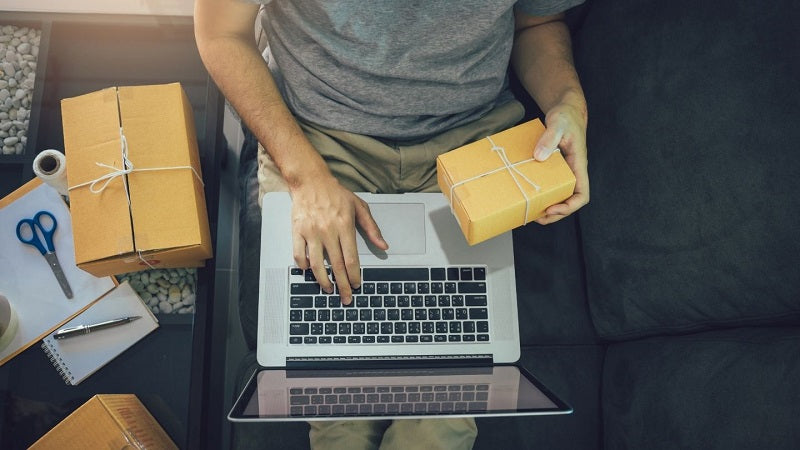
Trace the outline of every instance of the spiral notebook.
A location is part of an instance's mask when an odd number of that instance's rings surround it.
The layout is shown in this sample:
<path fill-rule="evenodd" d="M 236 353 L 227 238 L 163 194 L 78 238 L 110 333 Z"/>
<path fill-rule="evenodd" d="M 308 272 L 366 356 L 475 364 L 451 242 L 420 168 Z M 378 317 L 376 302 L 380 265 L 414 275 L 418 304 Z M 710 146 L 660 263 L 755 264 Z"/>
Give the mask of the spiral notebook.
<path fill-rule="evenodd" d="M 124 282 L 93 304 L 86 310 L 61 328 L 92 324 L 127 316 L 141 316 L 141 319 L 122 325 L 92 332 L 88 334 L 57 340 L 53 338 L 53 332 L 42 340 L 42 348 L 67 384 L 76 385 L 88 377 L 158 327 L 158 322 L 156 318 L 129 284 Z"/>

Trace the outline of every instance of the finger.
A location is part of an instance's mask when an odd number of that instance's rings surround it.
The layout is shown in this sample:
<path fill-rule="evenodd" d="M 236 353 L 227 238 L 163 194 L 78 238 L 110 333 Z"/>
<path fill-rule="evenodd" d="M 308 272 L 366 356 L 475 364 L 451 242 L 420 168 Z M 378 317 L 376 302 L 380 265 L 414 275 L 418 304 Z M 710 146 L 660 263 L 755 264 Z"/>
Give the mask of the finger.
<path fill-rule="evenodd" d="M 347 272 L 338 242 L 331 242 L 331 245 L 327 246 L 326 247 L 333 277 L 335 278 L 341 300 L 344 305 L 349 305 L 352 300 L 352 289 L 351 289 Z"/>
<path fill-rule="evenodd" d="M 540 138 L 535 147 L 533 155 L 536 160 L 543 161 L 547 159 L 552 153 L 556 151 L 564 135 L 564 129 L 563 125 L 559 124 L 547 128 Z"/>
<path fill-rule="evenodd" d="M 344 265 L 350 286 L 355 289 L 359 288 L 361 284 L 360 263 L 356 240 L 356 232 L 355 227 L 351 227 L 351 232 L 347 233 L 343 233 L 340 237 L 342 256 Z M 346 280 L 341 279 L 337 278 L 337 285 Z"/>
<path fill-rule="evenodd" d="M 329 294 L 333 292 L 333 285 L 328 277 L 324 262 L 323 248 L 321 244 L 318 240 L 312 240 L 307 243 L 309 265 L 318 283 L 323 290 L 324 291 Z"/>
<path fill-rule="evenodd" d="M 309 264 L 308 259 L 306 252 L 306 242 L 300 233 L 294 232 L 293 235 L 293 256 L 295 263 L 300 269 L 305 270 L 309 268 Z"/>
<path fill-rule="evenodd" d="M 368 238 L 374 245 L 383 250 L 388 250 L 389 246 L 387 242 L 383 238 L 380 230 L 369 210 L 368 204 L 360 198 L 356 205 L 356 221 L 361 228 L 366 234 Z"/>

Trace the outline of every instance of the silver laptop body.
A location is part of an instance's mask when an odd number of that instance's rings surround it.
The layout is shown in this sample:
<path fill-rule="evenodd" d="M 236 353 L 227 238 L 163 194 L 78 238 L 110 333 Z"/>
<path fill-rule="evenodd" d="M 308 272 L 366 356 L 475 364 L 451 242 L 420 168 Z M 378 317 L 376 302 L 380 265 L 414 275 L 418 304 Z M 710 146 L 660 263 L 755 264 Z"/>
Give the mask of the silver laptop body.
<path fill-rule="evenodd" d="M 257 357 L 258 363 L 265 367 L 311 367 L 318 363 L 336 362 L 358 367 L 359 362 L 418 360 L 478 360 L 496 363 L 510 363 L 519 360 L 520 350 L 512 240 L 509 232 L 474 246 L 468 246 L 443 194 L 437 193 L 375 194 L 357 194 L 369 203 L 371 212 L 390 248 L 386 253 L 369 248 L 361 236 L 357 236 L 361 267 L 397 266 L 401 267 L 436 266 L 447 267 L 456 266 L 485 265 L 488 302 L 489 342 L 384 343 L 354 344 L 289 344 L 289 337 L 289 268 L 294 266 L 291 224 L 291 198 L 287 192 L 267 193 L 263 198 Z"/>

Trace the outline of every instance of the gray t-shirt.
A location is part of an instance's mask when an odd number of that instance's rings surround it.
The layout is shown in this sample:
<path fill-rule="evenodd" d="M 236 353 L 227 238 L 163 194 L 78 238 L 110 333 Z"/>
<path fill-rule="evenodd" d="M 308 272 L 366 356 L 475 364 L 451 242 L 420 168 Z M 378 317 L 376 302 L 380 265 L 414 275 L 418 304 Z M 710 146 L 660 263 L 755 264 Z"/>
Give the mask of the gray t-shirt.
<path fill-rule="evenodd" d="M 507 71 L 514 34 L 513 7 L 534 15 L 551 15 L 565 10 L 584 0 L 342 0 L 268 0 L 263 23 L 269 43 L 269 65 L 284 98 L 292 112 L 306 121 L 330 128 L 389 139 L 406 140 L 424 138 L 479 118 L 495 106 L 511 99 L 507 84 Z"/>

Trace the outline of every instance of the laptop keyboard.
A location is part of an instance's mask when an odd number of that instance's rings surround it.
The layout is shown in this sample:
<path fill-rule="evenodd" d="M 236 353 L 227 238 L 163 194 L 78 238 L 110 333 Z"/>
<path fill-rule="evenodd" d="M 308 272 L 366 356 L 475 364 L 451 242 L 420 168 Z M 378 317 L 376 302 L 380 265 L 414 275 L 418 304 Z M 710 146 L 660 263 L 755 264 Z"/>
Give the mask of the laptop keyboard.
<path fill-rule="evenodd" d="M 466 384 L 462 385 L 423 385 L 348 387 L 289 388 L 290 415 L 297 416 L 373 415 L 378 414 L 394 415 L 423 414 L 454 414 L 474 412 L 485 412 L 488 406 L 489 394 L 489 384 Z"/>
<path fill-rule="evenodd" d="M 317 283 L 312 272 L 295 267 L 289 267 L 289 343 L 295 345 L 341 344 L 434 343 L 486 342 L 490 340 L 486 266 L 442 267 L 362 267 L 362 286 L 353 292 L 353 300 L 350 305 L 343 305 L 337 291 L 326 295 Z"/>

